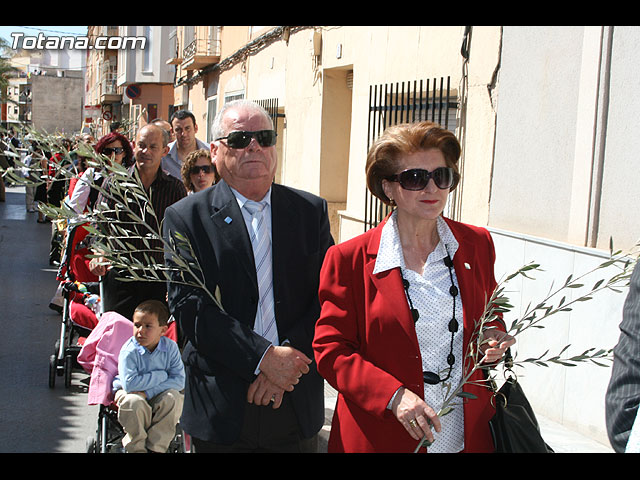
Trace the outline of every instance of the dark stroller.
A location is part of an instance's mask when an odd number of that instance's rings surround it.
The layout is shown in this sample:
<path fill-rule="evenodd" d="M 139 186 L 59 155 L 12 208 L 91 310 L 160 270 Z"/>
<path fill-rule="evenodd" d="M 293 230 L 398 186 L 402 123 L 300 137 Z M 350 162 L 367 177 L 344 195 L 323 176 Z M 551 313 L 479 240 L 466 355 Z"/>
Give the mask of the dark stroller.
<path fill-rule="evenodd" d="M 88 399 L 88 405 L 99 405 L 98 424 L 95 438 L 90 436 L 87 440 L 87 453 L 116 453 L 123 452 L 122 439 L 125 433 L 118 421 L 117 411 L 112 390 L 112 384 L 117 372 L 117 367 L 119 353 L 122 346 L 132 335 L 132 322 L 115 312 L 106 312 L 101 317 L 98 325 L 87 338 L 77 358 L 78 362 L 90 376 Z M 176 434 L 169 448 L 169 453 L 182 453 L 190 451 L 189 439 L 182 431 L 178 423 L 176 427 Z"/>
<path fill-rule="evenodd" d="M 59 337 L 55 344 L 54 352 L 49 358 L 49 387 L 54 388 L 57 376 L 64 376 L 65 387 L 70 387 L 72 371 L 77 367 L 76 358 L 84 340 L 89 335 L 97 320 L 97 312 L 92 313 L 84 304 L 94 302 L 95 310 L 99 311 L 99 282 L 93 281 L 98 277 L 89 277 L 85 275 L 82 279 L 74 270 L 73 261 L 79 253 L 83 254 L 89 250 L 82 243 L 87 233 L 83 224 L 68 229 L 65 247 L 56 279 L 60 282 L 63 299 L 62 317 Z M 94 317 L 95 321 L 79 323 L 75 321 L 72 312 L 72 302 L 79 304 Z"/>

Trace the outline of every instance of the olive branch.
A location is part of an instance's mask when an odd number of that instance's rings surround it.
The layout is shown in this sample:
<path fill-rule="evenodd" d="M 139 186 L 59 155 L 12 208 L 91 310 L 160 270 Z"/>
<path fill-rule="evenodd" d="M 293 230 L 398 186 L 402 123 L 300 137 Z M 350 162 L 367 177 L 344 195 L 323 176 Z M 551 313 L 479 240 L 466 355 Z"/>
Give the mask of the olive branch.
<path fill-rule="evenodd" d="M 91 177 L 84 176 L 77 182 L 85 182 L 98 192 L 98 200 L 90 211 L 78 215 L 65 201 L 61 205 L 39 204 L 39 210 L 55 221 L 67 222 L 70 228 L 81 224 L 89 233 L 93 252 L 86 257 L 100 259 L 99 264 L 115 268 L 118 273 L 117 279 L 124 282 L 143 281 L 168 281 L 175 284 L 183 284 L 203 290 L 222 311 L 219 289 L 213 294 L 207 287 L 203 273 L 189 239 L 179 232 L 175 232 L 166 240 L 162 233 L 162 219 L 158 218 L 152 203 L 152 192 L 146 192 L 136 169 L 130 169 L 111 161 L 108 157 L 96 153 L 90 145 L 80 143 L 74 150 L 68 151 L 54 137 L 33 131 L 28 136 L 44 150 L 53 153 L 60 152 L 65 160 L 55 165 L 55 176 L 66 181 L 78 175 L 71 159 L 74 155 L 86 157 L 88 166 L 105 178 L 103 182 L 98 182 L 95 175 Z M 2 174 L 19 185 L 36 185 L 45 181 L 38 173 L 36 181 L 29 175 L 23 175 L 25 171 L 37 172 L 38 168 L 28 166 L 16 159 L 16 166 L 5 170 Z M 156 257 L 166 254 L 171 258 L 171 262 L 159 261 Z"/>
<path fill-rule="evenodd" d="M 558 288 L 552 283 L 546 296 L 534 305 L 530 302 L 522 315 L 517 318 L 505 329 L 507 334 L 516 337 L 531 328 L 545 328 L 542 323 L 558 313 L 571 311 L 574 305 L 591 300 L 600 292 L 608 290 L 621 294 L 623 288 L 629 285 L 629 279 L 638 260 L 638 244 L 626 254 L 619 250 L 614 252 L 612 239 L 610 242 L 609 259 L 575 278 L 570 274 Z M 503 320 L 504 315 L 510 313 L 514 307 L 508 296 L 507 283 L 518 277 L 535 280 L 530 273 L 537 271 L 543 271 L 539 263 L 530 262 L 509 275 L 497 285 L 486 303 L 486 307 L 476 325 L 464 359 L 463 377 L 455 389 L 450 383 L 445 385 L 445 399 L 437 414 L 440 418 L 446 415 L 462 402 L 476 399 L 475 395 L 464 391 L 464 387 L 470 384 L 485 385 L 496 380 L 489 375 L 489 369 L 495 369 L 503 360 L 493 365 L 485 365 L 482 348 L 488 340 L 482 333 L 498 328 L 496 324 L 506 325 Z M 554 364 L 570 367 L 583 363 L 590 363 L 604 367 L 609 366 L 603 361 L 613 361 L 613 349 L 589 348 L 578 354 L 565 356 L 571 345 L 565 345 L 556 355 L 547 350 L 538 356 L 518 359 L 516 354 L 505 368 L 510 369 L 514 366 L 524 367 L 528 364 L 545 367 Z M 616 274 L 598 280 L 588 289 L 571 300 L 567 300 L 566 289 L 577 291 L 588 286 L 588 278 L 597 272 L 608 268 L 616 268 Z M 486 370 L 487 374 L 485 379 L 472 382 L 471 378 L 480 369 Z M 419 442 L 414 453 L 424 446 L 431 446 L 424 436 Z"/>

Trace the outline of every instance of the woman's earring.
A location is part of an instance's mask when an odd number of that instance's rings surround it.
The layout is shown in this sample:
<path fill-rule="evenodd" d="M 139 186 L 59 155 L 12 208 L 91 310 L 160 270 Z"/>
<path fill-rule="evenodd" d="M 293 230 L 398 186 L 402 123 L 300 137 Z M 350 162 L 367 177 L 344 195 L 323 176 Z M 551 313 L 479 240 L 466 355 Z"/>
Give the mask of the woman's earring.
<path fill-rule="evenodd" d="M 395 201 L 392 199 L 388 200 L 390 201 L 390 206 L 392 207 L 396 206 Z"/>

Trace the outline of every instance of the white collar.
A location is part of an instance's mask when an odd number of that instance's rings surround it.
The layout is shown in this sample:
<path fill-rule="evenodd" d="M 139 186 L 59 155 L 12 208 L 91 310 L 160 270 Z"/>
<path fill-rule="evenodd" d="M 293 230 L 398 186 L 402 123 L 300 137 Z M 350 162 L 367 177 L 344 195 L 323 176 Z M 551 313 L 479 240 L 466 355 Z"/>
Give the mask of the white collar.
<path fill-rule="evenodd" d="M 241 210 L 246 202 L 250 200 L 235 189 L 229 186 L 237 201 Z M 259 203 L 265 202 L 270 209 L 271 203 L 271 186 L 268 191 Z"/>
<path fill-rule="evenodd" d="M 399 267 L 402 269 L 406 268 L 397 225 L 397 209 L 391 215 L 382 229 L 379 248 L 375 266 L 373 272 L 375 274 L 395 268 Z M 431 252 L 427 260 L 427 264 L 445 258 L 448 254 L 453 258 L 457 250 L 459 245 L 448 225 L 440 215 L 436 222 L 437 229 L 440 240 L 433 252 Z"/>

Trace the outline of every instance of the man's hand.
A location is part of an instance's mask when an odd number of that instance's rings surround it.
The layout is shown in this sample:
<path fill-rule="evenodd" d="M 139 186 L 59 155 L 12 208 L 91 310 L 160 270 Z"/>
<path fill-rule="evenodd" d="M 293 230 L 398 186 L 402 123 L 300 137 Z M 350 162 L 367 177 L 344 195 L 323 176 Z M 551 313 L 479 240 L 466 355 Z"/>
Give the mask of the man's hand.
<path fill-rule="evenodd" d="M 108 261 L 103 257 L 95 257 L 90 260 L 89 265 L 89 270 L 95 275 L 100 277 L 105 275 L 109 268 L 109 266 L 104 264 Z M 94 252 L 98 254 L 101 252 Z"/>
<path fill-rule="evenodd" d="M 290 346 L 274 346 L 269 348 L 262 361 L 259 367 L 261 372 L 264 373 L 268 380 L 280 388 L 288 392 L 292 391 L 302 375 L 309 372 L 309 365 L 313 361 L 300 351 Z"/>
<path fill-rule="evenodd" d="M 271 402 L 273 402 L 272 408 L 275 409 L 279 408 L 283 400 L 284 390 L 273 383 L 261 372 L 248 389 L 247 400 L 248 402 L 258 405 L 267 405 Z"/>

